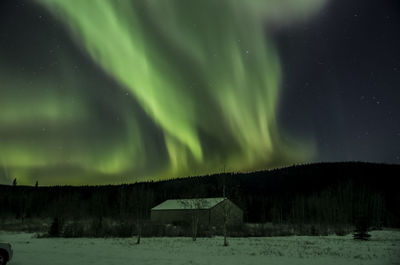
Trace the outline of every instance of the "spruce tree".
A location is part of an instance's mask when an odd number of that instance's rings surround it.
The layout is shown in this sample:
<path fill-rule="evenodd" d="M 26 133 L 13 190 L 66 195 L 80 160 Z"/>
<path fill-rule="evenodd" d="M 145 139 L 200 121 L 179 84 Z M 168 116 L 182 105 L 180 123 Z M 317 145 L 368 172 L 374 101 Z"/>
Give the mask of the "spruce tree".
<path fill-rule="evenodd" d="M 61 232 L 61 223 L 58 217 L 56 217 L 54 218 L 49 230 L 49 236 L 54 237 L 59 237 Z"/>
<path fill-rule="evenodd" d="M 355 230 L 353 236 L 354 239 L 357 240 L 368 240 L 371 236 L 372 235 L 368 234 L 368 230 L 370 226 L 370 219 L 366 214 L 362 214 L 362 215 L 357 216 L 355 222 Z"/>

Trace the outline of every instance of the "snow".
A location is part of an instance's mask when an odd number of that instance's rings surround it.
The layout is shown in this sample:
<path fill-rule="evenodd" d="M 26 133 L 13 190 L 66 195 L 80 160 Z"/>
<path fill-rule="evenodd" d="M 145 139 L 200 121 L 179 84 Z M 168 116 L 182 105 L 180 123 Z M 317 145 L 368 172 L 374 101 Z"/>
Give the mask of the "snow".
<path fill-rule="evenodd" d="M 86 265 L 95 264 L 100 265 L 109 264 L 174 265 L 192 264 L 201 265 L 219 265 L 223 264 L 236 265 L 263 264 L 302 264 L 306 265 L 321 264 L 325 265 L 366 264 L 400 264 L 400 231 L 373 231 L 371 241 L 354 241 L 351 235 L 342 237 L 336 236 L 328 236 L 316 237 L 304 236 L 257 238 L 229 238 L 229 247 L 222 247 L 223 237 L 205 238 L 198 238 L 195 243 L 189 238 L 143 238 L 140 245 L 135 244 L 135 238 L 102 238 L 98 239 L 88 238 L 67 239 L 63 238 L 36 238 L 34 234 L 20 233 L 0 232 L 0 241 L 10 242 L 14 249 L 14 258 L 8 265 L 42 265 L 49 264 L 54 265 L 81 264 Z"/>
<path fill-rule="evenodd" d="M 151 209 L 153 210 L 172 210 L 193 209 L 209 209 L 213 207 L 221 202 L 225 200 L 225 198 L 220 197 L 222 198 L 211 198 L 189 199 L 175 199 L 167 200 L 160 204 Z"/>

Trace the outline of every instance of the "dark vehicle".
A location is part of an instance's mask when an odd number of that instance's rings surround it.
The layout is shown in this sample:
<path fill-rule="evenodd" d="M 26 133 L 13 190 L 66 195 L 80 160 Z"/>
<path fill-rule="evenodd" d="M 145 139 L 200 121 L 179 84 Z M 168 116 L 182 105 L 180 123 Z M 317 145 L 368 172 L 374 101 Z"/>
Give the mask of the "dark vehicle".
<path fill-rule="evenodd" d="M 12 247 L 11 244 L 7 243 L 0 243 L 0 265 L 5 265 L 12 259 L 13 253 Z"/>

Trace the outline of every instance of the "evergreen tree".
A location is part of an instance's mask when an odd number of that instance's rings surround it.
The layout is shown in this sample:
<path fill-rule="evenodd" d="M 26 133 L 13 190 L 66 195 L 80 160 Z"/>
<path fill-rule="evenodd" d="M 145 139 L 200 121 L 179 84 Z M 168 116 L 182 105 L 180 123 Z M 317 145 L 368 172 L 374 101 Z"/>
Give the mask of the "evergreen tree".
<path fill-rule="evenodd" d="M 372 235 L 368 234 L 369 223 L 368 219 L 364 217 L 360 217 L 359 220 L 356 221 L 356 230 L 354 231 L 353 238 L 356 240 L 368 240 L 371 236 Z"/>
<path fill-rule="evenodd" d="M 371 222 L 371 218 L 368 214 L 367 206 L 363 205 L 357 211 L 354 222 L 355 228 L 354 235 L 353 233 L 353 238 L 356 240 L 367 240 L 369 239 L 371 235 L 367 234 L 370 227 Z"/>
<path fill-rule="evenodd" d="M 61 223 L 58 217 L 55 217 L 50 227 L 49 234 L 52 237 L 59 237 L 61 233 Z"/>

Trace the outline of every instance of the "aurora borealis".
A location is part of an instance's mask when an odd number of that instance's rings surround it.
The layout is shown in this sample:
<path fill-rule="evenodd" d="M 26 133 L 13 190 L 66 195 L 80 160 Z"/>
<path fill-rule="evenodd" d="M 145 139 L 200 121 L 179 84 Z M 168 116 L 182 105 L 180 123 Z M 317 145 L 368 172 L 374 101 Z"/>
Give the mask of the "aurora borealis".
<path fill-rule="evenodd" d="M 142 179 L 161 179 L 213 173 L 224 171 L 245 171 L 271 168 L 315 160 L 318 153 L 312 134 L 301 136 L 280 126 L 278 119 L 284 75 L 278 47 L 273 35 L 280 29 L 310 21 L 328 6 L 325 0 L 265 0 L 177 1 L 142 0 L 100 1 L 38 0 L 27 5 L 46 23 L 38 25 L 32 34 L 25 32 L 25 43 L 12 46 L 3 45 L 1 54 L 0 125 L 0 180 L 6 182 L 15 177 L 22 183 L 31 184 L 37 180 L 44 185 L 59 184 L 96 184 L 130 182 Z"/>

